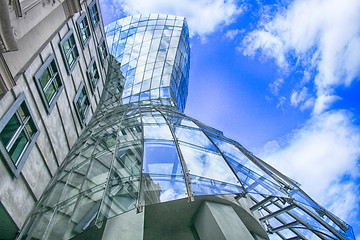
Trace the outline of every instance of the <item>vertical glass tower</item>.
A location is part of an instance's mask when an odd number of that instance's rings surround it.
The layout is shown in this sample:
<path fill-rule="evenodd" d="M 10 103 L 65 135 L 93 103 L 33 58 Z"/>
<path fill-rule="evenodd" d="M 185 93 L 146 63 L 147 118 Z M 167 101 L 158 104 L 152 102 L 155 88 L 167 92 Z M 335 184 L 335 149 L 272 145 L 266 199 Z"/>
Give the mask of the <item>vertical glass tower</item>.
<path fill-rule="evenodd" d="M 300 189 L 299 184 L 284 175 L 254 155 L 237 142 L 226 137 L 219 131 L 183 114 L 187 96 L 190 52 L 188 28 L 184 18 L 167 15 L 152 14 L 144 16 L 137 15 L 119 20 L 105 27 L 110 55 L 110 66 L 106 83 L 97 111 L 44 193 L 20 234 L 19 239 L 303 239 L 355 239 L 351 227 L 319 205 Z"/>

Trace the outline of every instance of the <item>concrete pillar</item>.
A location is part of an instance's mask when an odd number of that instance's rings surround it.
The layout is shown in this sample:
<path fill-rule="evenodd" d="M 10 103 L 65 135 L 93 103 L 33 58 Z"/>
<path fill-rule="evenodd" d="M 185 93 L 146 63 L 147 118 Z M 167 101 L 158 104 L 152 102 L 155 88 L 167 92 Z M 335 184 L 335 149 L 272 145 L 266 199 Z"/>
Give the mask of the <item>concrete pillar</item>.
<path fill-rule="evenodd" d="M 200 207 L 197 212 L 194 221 L 194 225 L 199 236 L 201 240 L 254 240 L 254 239 L 231 205 L 205 201 Z"/>
<path fill-rule="evenodd" d="M 133 210 L 128 212 L 107 220 L 102 240 L 129 240 L 127 239 L 136 240 L 142 240 L 144 233 L 144 212 L 136 214 L 136 209 Z"/>

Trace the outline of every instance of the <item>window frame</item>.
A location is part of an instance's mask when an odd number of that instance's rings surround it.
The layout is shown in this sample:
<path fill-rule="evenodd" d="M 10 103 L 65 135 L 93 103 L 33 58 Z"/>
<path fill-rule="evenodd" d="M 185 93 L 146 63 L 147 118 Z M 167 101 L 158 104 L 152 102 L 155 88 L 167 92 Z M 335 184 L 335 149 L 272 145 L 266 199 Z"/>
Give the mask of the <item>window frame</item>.
<path fill-rule="evenodd" d="M 73 102 L 75 109 L 77 115 L 80 123 L 82 128 L 83 126 L 84 128 L 86 121 L 86 119 L 89 113 L 91 106 L 91 104 L 88 92 L 85 85 L 84 81 L 82 81 L 76 94 L 74 98 Z M 77 102 L 83 90 L 85 91 L 87 99 L 88 99 L 89 104 L 84 115 L 84 119 L 83 120 L 79 110 L 77 106 Z"/>
<path fill-rule="evenodd" d="M 79 61 L 80 55 L 79 51 L 77 47 L 76 42 L 75 35 L 72 29 L 69 30 L 69 31 L 64 37 L 61 41 L 59 45 L 60 45 L 60 48 L 65 65 L 67 70 L 69 74 L 71 74 L 77 63 Z M 65 52 L 63 47 L 66 41 L 67 43 L 68 39 L 69 41 L 72 36 L 74 39 L 74 45 L 70 46 L 71 47 L 70 54 L 72 54 L 74 50 L 77 52 L 77 55 L 74 60 L 72 64 L 70 66 L 67 60 L 67 56 Z"/>
<path fill-rule="evenodd" d="M 106 61 L 109 54 L 108 53 L 106 45 L 105 40 L 106 39 L 102 38 L 101 39 L 99 42 L 99 44 L 97 48 L 99 56 L 99 58 L 102 64 L 104 64 Z M 102 46 L 104 46 L 104 50 L 106 54 L 107 55 L 103 56 L 104 55 L 103 53 Z"/>
<path fill-rule="evenodd" d="M 15 132 L 8 144 L 15 141 L 19 137 L 21 132 L 25 131 L 26 138 L 30 138 L 20 154 L 18 158 L 14 164 L 14 162 L 9 155 L 9 153 L 6 149 L 6 146 L 4 146 L 2 141 L 0 141 L 0 147 L 1 157 L 6 164 L 5 164 L 16 178 L 18 177 L 31 151 L 35 144 L 40 132 L 38 125 L 37 125 L 33 114 L 31 110 L 28 102 L 25 96 L 24 92 L 22 92 L 2 118 L 1 117 L 0 124 L 0 133 L 2 132 L 9 122 L 15 114 L 18 119 L 20 125 Z M 26 109 L 29 115 L 27 120 L 24 124 L 23 120 L 20 120 L 18 109 L 23 105 L 21 104 L 25 104 Z M 29 133 L 26 129 L 26 125 L 29 121 L 31 120 L 36 130 L 31 137 L 28 136 Z M 13 140 L 16 135 L 18 136 Z"/>
<path fill-rule="evenodd" d="M 100 15 L 97 2 L 96 0 L 95 0 L 89 4 L 88 7 L 88 13 L 90 17 L 91 24 L 94 30 L 99 26 L 100 19 Z M 95 24 L 94 22 L 94 17 L 93 19 L 94 14 L 95 16 L 96 14 L 98 19 L 97 20 Z M 92 14 L 92 11 L 90 10 L 94 9 L 95 6 L 96 12 L 97 13 Z"/>
<path fill-rule="evenodd" d="M 59 67 L 56 60 L 55 55 L 53 52 L 46 60 L 34 76 L 35 81 L 37 86 L 40 93 L 40 95 L 48 113 L 50 114 L 52 110 L 55 106 L 58 99 L 64 87 L 64 83 L 61 76 Z M 54 61 L 57 71 L 57 77 L 58 75 L 61 83 L 61 86 L 56 89 L 56 93 L 55 94 L 52 98 L 50 102 L 47 101 L 44 90 L 41 85 L 40 82 L 40 78 L 45 71 L 49 68 L 51 68 L 52 61 L 53 63 Z M 56 75 L 51 74 L 51 77 L 45 87 L 49 85 L 53 82 L 55 81 L 55 79 Z"/>
<path fill-rule="evenodd" d="M 97 88 L 100 77 L 100 73 L 98 68 L 96 64 L 95 58 L 93 57 L 86 71 L 86 72 L 90 86 L 91 90 L 94 95 Z M 98 77 L 95 83 L 94 83 L 93 79 L 95 78 L 90 74 L 92 66 L 94 66 L 94 64 L 97 72 Z"/>
<path fill-rule="evenodd" d="M 91 31 L 91 27 L 89 23 L 88 19 L 86 15 L 86 12 L 82 12 L 84 13 L 78 18 L 76 22 L 77 28 L 79 34 L 79 38 L 83 49 L 86 47 L 89 42 L 92 35 Z M 81 23 L 85 20 L 87 24 L 87 28 L 89 32 L 89 34 L 85 40 L 84 42 L 82 38 L 82 33 L 87 31 L 86 30 L 81 28 Z"/>

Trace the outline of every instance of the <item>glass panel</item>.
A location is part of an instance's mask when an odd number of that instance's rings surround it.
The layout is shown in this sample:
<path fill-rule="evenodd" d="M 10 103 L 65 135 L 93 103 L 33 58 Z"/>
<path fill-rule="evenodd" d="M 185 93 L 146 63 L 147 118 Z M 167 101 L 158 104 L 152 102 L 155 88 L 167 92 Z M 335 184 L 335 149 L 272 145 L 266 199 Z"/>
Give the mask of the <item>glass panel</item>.
<path fill-rule="evenodd" d="M 50 103 L 52 99 L 56 92 L 56 89 L 53 82 L 52 84 L 50 84 L 48 88 L 45 92 L 44 95 L 45 93 L 45 97 L 48 103 Z"/>
<path fill-rule="evenodd" d="M 70 40 L 69 38 L 68 40 L 64 42 L 63 47 L 62 45 L 65 54 L 67 54 L 67 52 L 71 49 Z"/>
<path fill-rule="evenodd" d="M 25 103 L 24 101 L 18 109 L 18 112 L 22 120 L 25 121 L 25 118 L 29 116 L 30 116 L 29 110 L 28 109 Z"/>
<path fill-rule="evenodd" d="M 155 204 L 157 203 L 169 201 L 177 199 L 186 198 L 187 196 L 187 192 L 185 182 L 183 176 L 170 175 L 152 174 L 142 174 L 142 196 L 145 205 Z"/>
<path fill-rule="evenodd" d="M 173 138 L 169 128 L 168 125 L 164 124 L 159 125 L 153 124 L 144 124 L 144 138 L 147 139 L 155 139 L 172 140 Z"/>
<path fill-rule="evenodd" d="M 206 148 L 215 152 L 218 152 L 216 148 L 203 132 L 199 130 L 190 128 L 182 127 L 178 126 L 180 127 L 175 127 L 175 134 L 177 138 L 181 141 L 195 145 L 205 148 Z"/>
<path fill-rule="evenodd" d="M 324 233 L 329 234 L 327 235 L 334 237 L 332 238 L 337 239 L 337 237 L 335 236 L 321 224 L 313 218 L 303 211 L 297 208 L 290 210 L 290 212 L 296 215 L 300 218 L 306 222 L 311 226 L 317 230 Z"/>
<path fill-rule="evenodd" d="M 144 145 L 145 147 L 144 152 L 143 169 L 142 173 L 152 173 L 174 175 L 182 175 L 182 168 L 179 159 L 176 147 L 174 142 L 145 142 Z"/>
<path fill-rule="evenodd" d="M 235 185 L 240 184 L 235 176 L 221 155 L 209 152 L 204 149 L 197 149 L 188 146 L 180 142 L 180 148 L 188 169 L 191 174 L 220 181 L 235 184 Z"/>
<path fill-rule="evenodd" d="M 26 146 L 27 146 L 28 140 L 25 135 L 24 131 L 21 131 L 21 132 L 15 141 L 9 152 L 9 154 L 11 158 L 15 165 L 16 165 L 18 160 Z"/>
<path fill-rule="evenodd" d="M 227 183 L 197 176 L 193 175 L 189 175 L 192 189 L 194 195 L 212 195 L 227 194 L 242 193 L 243 191 L 242 187 L 240 186 Z"/>
<path fill-rule="evenodd" d="M 86 179 L 82 188 L 82 191 L 88 190 L 91 191 L 95 188 L 101 184 L 104 184 L 107 180 L 109 173 L 109 168 L 105 166 L 101 163 L 101 159 L 100 161 L 93 159 L 91 163 L 91 165 L 89 171 L 86 176 Z M 110 157 L 112 156 L 111 154 Z"/>
<path fill-rule="evenodd" d="M 67 62 L 69 66 L 71 66 L 74 60 L 73 54 L 71 52 L 68 56 L 67 54 Z"/>
<path fill-rule="evenodd" d="M 262 194 L 276 196 L 288 197 L 288 195 L 281 191 L 279 186 L 275 184 L 267 179 L 248 168 L 237 162 L 227 157 L 227 159 L 229 163 L 234 170 L 244 186 L 247 190 L 247 191 L 258 194 Z"/>
<path fill-rule="evenodd" d="M 104 214 L 101 218 L 105 217 L 110 218 L 123 213 L 131 210 L 135 208 L 135 206 L 137 199 L 139 187 L 139 183 L 138 178 L 122 178 L 115 172 L 113 170 L 108 184 L 104 201 L 102 205 L 101 214 Z"/>
<path fill-rule="evenodd" d="M 55 79 L 54 83 L 55 82 L 57 86 L 57 88 L 59 88 L 63 85 L 62 84 L 59 74 L 56 73 Z"/>
<path fill-rule="evenodd" d="M 35 220 L 31 229 L 29 230 L 28 239 L 34 240 L 39 239 L 43 239 L 43 235 L 53 215 L 53 214 L 52 210 L 51 212 L 47 212 L 41 213 L 39 215 Z"/>
<path fill-rule="evenodd" d="M 126 177 L 130 177 L 135 178 L 140 176 L 141 162 L 142 158 L 141 156 L 142 148 L 142 144 L 140 144 L 140 141 L 136 141 L 135 143 L 131 144 L 127 143 L 125 147 L 121 147 L 117 149 L 114 163 L 114 167 L 117 172 L 118 175 L 122 178 Z"/>
<path fill-rule="evenodd" d="M 321 209 L 317 204 L 312 201 L 307 197 L 297 190 L 295 189 L 290 191 L 290 196 L 291 194 L 293 198 L 302 203 L 317 209 L 321 210 Z"/>
<path fill-rule="evenodd" d="M 92 190 L 94 191 L 88 192 L 81 197 L 79 202 L 78 202 L 74 212 L 73 213 L 71 219 L 75 224 L 75 226 L 74 230 L 78 232 L 78 233 L 82 232 L 83 228 L 84 228 L 95 220 L 96 214 L 100 206 L 101 200 L 103 196 L 105 188 L 105 184 L 104 184 L 95 189 Z"/>
<path fill-rule="evenodd" d="M 16 116 L 16 114 L 14 114 L 6 125 L 1 132 L 1 140 L 4 146 L 7 147 L 8 144 L 15 134 L 17 130 L 20 126 L 20 123 Z"/>
<path fill-rule="evenodd" d="M 51 74 L 48 67 L 47 69 L 46 67 L 46 69 L 42 74 L 39 80 L 39 82 L 41 86 L 42 89 L 44 89 L 46 85 L 51 78 Z"/>

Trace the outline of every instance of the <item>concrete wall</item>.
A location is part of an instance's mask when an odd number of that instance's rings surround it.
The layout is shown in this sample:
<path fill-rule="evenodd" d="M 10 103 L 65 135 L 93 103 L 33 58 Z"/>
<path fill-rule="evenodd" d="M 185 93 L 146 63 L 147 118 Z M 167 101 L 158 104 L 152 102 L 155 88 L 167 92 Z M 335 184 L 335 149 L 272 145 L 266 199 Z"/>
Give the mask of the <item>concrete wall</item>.
<path fill-rule="evenodd" d="M 6 166 L 6 162 L 0 161 L 0 201 L 18 228 L 21 228 L 30 212 L 69 151 L 83 130 L 75 110 L 73 100 L 81 82 L 85 83 L 91 104 L 91 108 L 87 117 L 86 122 L 88 123 L 96 109 L 103 87 L 106 75 L 107 63 L 101 64 L 97 49 L 98 44 L 105 36 L 102 21 L 95 29 L 91 28 L 91 35 L 89 43 L 84 49 L 79 41 L 79 34 L 76 27 L 76 21 L 92 1 L 82 1 L 82 11 L 71 18 L 66 18 L 62 5 L 57 3 L 52 4 L 50 13 L 48 4 L 36 5 L 37 14 L 45 14 L 35 18 L 33 13 L 19 18 L 12 18 L 12 24 L 22 32 L 17 40 L 19 50 L 2 54 L 11 72 L 16 78 L 16 86 L 1 97 L 0 104 L 0 120 L 23 91 L 39 128 L 40 134 L 25 163 L 19 176 L 16 179 Z M 47 111 L 35 82 L 34 76 L 47 58 L 54 53 L 64 85 L 64 88 L 51 112 Z M 74 32 L 77 48 L 79 50 L 80 58 L 73 71 L 68 75 L 60 50 L 59 45 L 61 40 L 71 28 Z M 101 76 L 95 92 L 91 91 L 86 71 L 93 57 L 95 57 L 96 65 Z M 0 215 L 0 223 L 10 220 Z M 20 25 L 25 21 L 31 21 L 26 25 Z M 90 26 L 90 19 L 87 15 Z"/>

